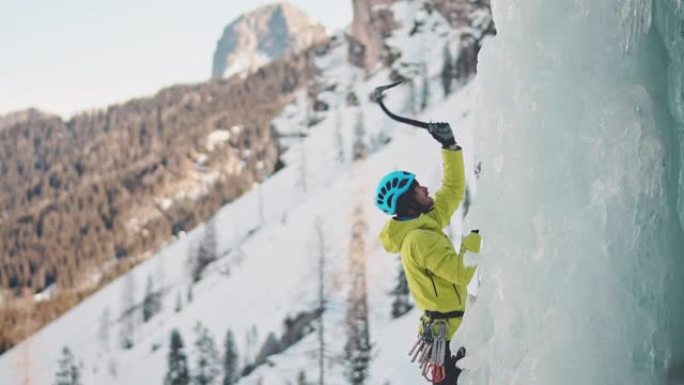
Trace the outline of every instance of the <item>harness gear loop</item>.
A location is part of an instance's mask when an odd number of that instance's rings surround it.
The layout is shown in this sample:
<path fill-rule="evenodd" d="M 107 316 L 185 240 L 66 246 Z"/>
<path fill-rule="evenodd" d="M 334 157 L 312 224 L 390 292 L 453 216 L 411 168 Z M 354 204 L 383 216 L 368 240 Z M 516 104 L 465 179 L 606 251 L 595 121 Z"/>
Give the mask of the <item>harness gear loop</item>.
<path fill-rule="evenodd" d="M 429 365 L 429 367 L 431 374 L 431 380 L 424 374 L 424 376 L 427 380 L 435 382 L 441 382 L 445 377 L 445 369 L 444 362 L 445 364 L 446 347 L 448 336 L 448 322 L 444 319 L 440 319 L 432 322 L 432 333 L 434 337 L 434 343 Z M 434 328 L 437 330 L 435 335 Z"/>
<path fill-rule="evenodd" d="M 448 318 L 462 317 L 463 313 L 459 311 L 449 312 L 450 313 L 426 312 L 426 317 L 421 317 L 421 323 L 422 329 L 415 343 L 409 352 L 409 356 L 412 356 L 411 362 L 418 362 L 419 368 L 423 377 L 430 382 L 439 382 L 443 381 L 446 375 L 446 371 L 445 366 L 449 327 L 448 322 Z"/>

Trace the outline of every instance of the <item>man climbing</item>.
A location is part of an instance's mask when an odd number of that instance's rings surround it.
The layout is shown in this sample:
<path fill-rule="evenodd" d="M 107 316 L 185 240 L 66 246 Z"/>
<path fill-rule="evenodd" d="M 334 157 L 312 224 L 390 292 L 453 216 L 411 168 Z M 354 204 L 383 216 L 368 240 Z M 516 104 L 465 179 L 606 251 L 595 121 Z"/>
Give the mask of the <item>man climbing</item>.
<path fill-rule="evenodd" d="M 419 331 L 419 338 L 411 352 L 413 359 L 417 358 L 424 376 L 434 384 L 455 385 L 461 370 L 456 367 L 456 361 L 465 355 L 465 348 L 460 348 L 455 357 L 450 354 L 449 343 L 462 321 L 467 295 L 467 286 L 475 271 L 475 267 L 466 267 L 462 261 L 465 251 L 479 252 L 481 241 L 479 233 L 476 229 L 462 239 L 460 250 L 456 251 L 453 245 L 443 231 L 464 198 L 465 186 L 464 166 L 462 149 L 455 140 L 449 123 L 429 123 L 426 127 L 431 136 L 442 145 L 443 171 L 443 182 L 433 201 L 428 193 L 428 189 L 420 184 L 412 173 L 401 171 L 390 172 L 379 182 L 376 194 L 376 204 L 384 213 L 394 216 L 385 225 L 379 237 L 387 253 L 401 253 L 401 259 L 411 293 L 419 309 L 423 311 Z"/>

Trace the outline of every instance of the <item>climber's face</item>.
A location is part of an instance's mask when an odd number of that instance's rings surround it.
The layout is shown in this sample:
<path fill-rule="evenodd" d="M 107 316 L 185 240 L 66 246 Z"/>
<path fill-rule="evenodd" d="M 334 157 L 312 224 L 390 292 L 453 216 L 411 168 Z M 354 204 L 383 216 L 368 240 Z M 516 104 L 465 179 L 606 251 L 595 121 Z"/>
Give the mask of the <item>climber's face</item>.
<path fill-rule="evenodd" d="M 428 187 L 422 186 L 419 182 L 413 191 L 415 201 L 419 207 L 420 211 L 424 213 L 428 211 L 433 207 L 434 203 L 433 199 L 429 195 Z"/>

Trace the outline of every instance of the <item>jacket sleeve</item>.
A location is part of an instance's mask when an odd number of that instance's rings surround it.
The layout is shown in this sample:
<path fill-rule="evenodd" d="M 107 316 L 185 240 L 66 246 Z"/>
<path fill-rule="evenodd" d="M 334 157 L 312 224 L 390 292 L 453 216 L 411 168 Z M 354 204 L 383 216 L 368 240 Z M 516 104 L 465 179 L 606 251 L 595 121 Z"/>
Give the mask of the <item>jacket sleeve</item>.
<path fill-rule="evenodd" d="M 435 195 L 434 208 L 427 215 L 431 217 L 438 222 L 441 228 L 446 227 L 450 222 L 452 216 L 463 200 L 465 192 L 465 177 L 463 155 L 463 151 L 459 148 L 458 150 L 442 149 L 443 167 L 443 176 L 442 185 Z"/>
<path fill-rule="evenodd" d="M 424 266 L 434 274 L 452 283 L 459 285 L 467 285 L 473 276 L 475 271 L 475 267 L 466 267 L 463 262 L 463 256 L 467 250 L 462 247 L 459 253 L 456 253 L 450 241 L 444 236 L 428 231 L 422 231 L 418 230 L 411 233 L 413 239 L 410 240 L 411 250 L 413 255 L 422 257 Z"/>

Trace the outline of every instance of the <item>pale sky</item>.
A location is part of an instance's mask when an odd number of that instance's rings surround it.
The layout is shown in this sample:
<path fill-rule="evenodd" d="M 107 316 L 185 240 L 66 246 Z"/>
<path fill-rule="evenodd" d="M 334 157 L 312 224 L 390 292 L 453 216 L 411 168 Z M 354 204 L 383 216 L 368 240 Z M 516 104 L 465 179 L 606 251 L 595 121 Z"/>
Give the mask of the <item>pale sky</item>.
<path fill-rule="evenodd" d="M 153 96 L 160 89 L 173 84 L 201 82 L 210 78 L 214 48 L 225 27 L 240 14 L 273 1 L 261 0 L 0 0 L 0 114 L 31 107 L 68 116 L 76 112 L 93 108 L 99 108 L 135 97 Z M 291 4 L 303 10 L 333 31 L 344 28 L 351 22 L 352 0 L 288 0 Z"/>

